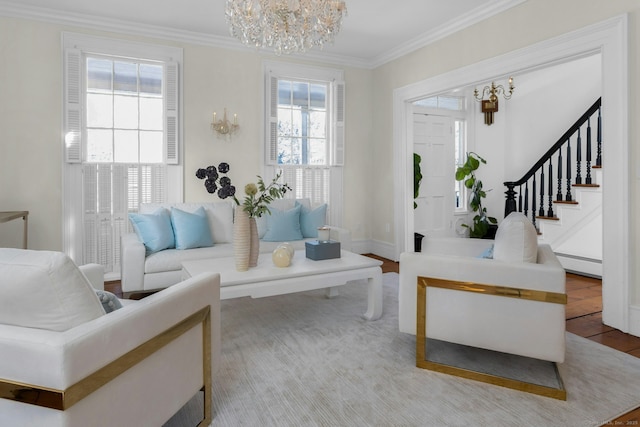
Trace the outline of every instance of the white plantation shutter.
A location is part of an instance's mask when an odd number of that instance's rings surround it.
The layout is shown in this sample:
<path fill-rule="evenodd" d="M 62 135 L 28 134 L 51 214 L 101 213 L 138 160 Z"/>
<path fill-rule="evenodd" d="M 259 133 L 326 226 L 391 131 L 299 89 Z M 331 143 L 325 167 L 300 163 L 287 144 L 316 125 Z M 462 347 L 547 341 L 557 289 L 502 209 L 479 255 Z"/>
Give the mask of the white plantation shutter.
<path fill-rule="evenodd" d="M 132 231 L 128 219 L 128 212 L 136 212 L 140 203 L 166 203 L 166 165 L 114 164 L 106 163 L 104 164 L 83 164 L 83 171 L 83 261 L 102 264 L 107 271 L 120 271 L 120 236 Z"/>
<path fill-rule="evenodd" d="M 82 166 L 83 209 L 82 226 L 83 233 L 82 256 L 81 263 L 96 263 L 98 258 L 97 237 L 98 212 L 97 208 L 98 204 L 96 188 L 98 184 L 98 165 L 94 164 L 86 164 Z"/>
<path fill-rule="evenodd" d="M 112 164 L 112 186 L 113 190 L 112 195 L 113 210 L 110 218 L 111 234 L 109 242 L 109 256 L 108 263 L 111 267 L 110 271 L 120 271 L 120 240 L 121 236 L 131 231 L 128 220 L 128 215 L 130 202 L 129 199 L 130 189 L 129 172 L 132 165 L 124 164 Z"/>
<path fill-rule="evenodd" d="M 66 49 L 64 58 L 65 66 L 65 78 L 64 101 L 65 103 L 64 116 L 65 127 L 64 132 L 65 161 L 68 163 L 80 163 L 82 160 L 82 153 L 81 149 L 82 139 L 81 91 L 82 75 L 82 54 L 80 50 L 76 49 Z"/>
<path fill-rule="evenodd" d="M 267 80 L 267 88 L 265 96 L 266 100 L 265 104 L 267 113 L 266 128 L 265 133 L 267 141 L 265 145 L 266 149 L 265 157 L 267 165 L 276 165 L 278 152 L 277 144 L 278 130 L 278 78 L 268 71 L 266 78 Z"/>
<path fill-rule="evenodd" d="M 334 166 L 344 166 L 345 146 L 345 132 L 344 128 L 345 120 L 345 83 L 341 81 L 338 82 L 334 82 L 333 87 L 334 94 L 333 101 L 333 116 L 332 137 L 331 164 Z"/>
<path fill-rule="evenodd" d="M 331 172 L 331 168 L 327 167 L 321 167 L 285 166 L 281 166 L 282 175 L 281 182 L 286 182 L 292 189 L 292 197 L 297 198 L 306 198 L 310 199 L 312 205 L 317 205 L 328 202 L 330 196 Z"/>
<path fill-rule="evenodd" d="M 137 212 L 140 202 L 151 202 L 182 201 L 181 128 L 181 78 L 180 71 L 183 55 L 182 49 L 164 46 L 139 43 L 64 32 L 63 36 L 64 90 L 64 175 L 63 209 L 64 223 L 63 250 L 79 264 L 94 262 L 102 264 L 109 275 L 109 280 L 118 278 L 120 269 L 120 236 L 132 231 L 128 218 L 129 212 Z M 107 161 L 100 163 L 86 163 L 86 134 L 87 61 L 88 57 L 116 61 L 124 59 L 128 62 L 163 64 L 162 82 L 163 112 L 163 164 L 120 163 Z M 103 161 L 113 157 L 113 152 L 104 154 Z"/>
<path fill-rule="evenodd" d="M 179 130 L 178 126 L 179 120 L 179 97 L 178 86 L 179 88 L 178 64 L 174 62 L 165 64 L 165 136 L 165 162 L 168 164 L 179 164 Z"/>

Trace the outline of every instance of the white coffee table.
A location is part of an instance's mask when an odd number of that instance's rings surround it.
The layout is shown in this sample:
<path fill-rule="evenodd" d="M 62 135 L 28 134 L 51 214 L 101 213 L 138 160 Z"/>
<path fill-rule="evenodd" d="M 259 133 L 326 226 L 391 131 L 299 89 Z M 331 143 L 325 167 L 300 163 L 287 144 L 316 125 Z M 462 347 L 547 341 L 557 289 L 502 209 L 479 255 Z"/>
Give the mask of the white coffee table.
<path fill-rule="evenodd" d="M 260 254 L 258 265 L 244 272 L 236 271 L 233 257 L 188 261 L 182 263 L 183 280 L 205 272 L 215 272 L 221 275 L 220 299 L 226 299 L 249 296 L 253 298 L 258 298 L 311 290 L 327 288 L 327 297 L 332 297 L 338 294 L 333 287 L 346 284 L 352 281 L 367 279 L 368 283 L 368 307 L 363 316 L 369 320 L 375 320 L 381 317 L 383 298 L 381 261 L 346 251 L 341 251 L 341 258 L 317 261 L 307 259 L 303 251 L 297 250 L 290 266 L 285 268 L 276 267 L 272 261 L 270 253 Z"/>

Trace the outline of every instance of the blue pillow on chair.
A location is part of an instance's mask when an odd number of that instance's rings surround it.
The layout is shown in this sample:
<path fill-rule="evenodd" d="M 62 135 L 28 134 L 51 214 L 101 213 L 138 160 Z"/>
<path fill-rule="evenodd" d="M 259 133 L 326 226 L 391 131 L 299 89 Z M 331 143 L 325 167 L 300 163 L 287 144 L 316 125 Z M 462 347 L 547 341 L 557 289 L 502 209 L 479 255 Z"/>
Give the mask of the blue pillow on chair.
<path fill-rule="evenodd" d="M 300 219 L 300 226 L 302 234 L 304 238 L 318 238 L 318 228 L 324 226 L 326 223 L 326 216 L 327 204 L 323 204 L 312 210 L 302 205 L 298 202 L 296 202 L 296 206 L 301 206 Z"/>
<path fill-rule="evenodd" d="M 150 214 L 141 214 L 133 213 L 129 214 L 129 218 L 138 237 L 143 243 L 145 247 L 147 255 L 166 249 L 175 247 L 174 233 L 169 212 L 165 209 L 161 208 Z"/>
<path fill-rule="evenodd" d="M 298 240 L 302 240 L 303 236 L 300 227 L 300 216 L 301 206 L 299 205 L 287 211 L 283 211 L 270 207 L 271 215 L 267 215 L 267 230 L 262 240 L 267 241 L 273 241 L 280 242 Z"/>
<path fill-rule="evenodd" d="M 197 210 L 192 213 L 187 212 L 174 208 L 171 209 L 171 224 L 172 222 L 175 238 L 175 248 L 181 250 L 202 247 L 209 247 L 214 245 L 212 238 L 207 215 L 204 207 L 200 206 Z"/>

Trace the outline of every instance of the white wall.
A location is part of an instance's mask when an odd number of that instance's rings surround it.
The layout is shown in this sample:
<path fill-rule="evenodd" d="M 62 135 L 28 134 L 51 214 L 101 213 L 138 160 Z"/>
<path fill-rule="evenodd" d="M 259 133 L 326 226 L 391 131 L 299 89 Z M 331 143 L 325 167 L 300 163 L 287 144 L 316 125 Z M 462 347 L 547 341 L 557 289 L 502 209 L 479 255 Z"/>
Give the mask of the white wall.
<path fill-rule="evenodd" d="M 622 82 L 628 89 L 628 112 L 630 117 L 627 146 L 631 174 L 628 178 L 629 192 L 621 196 L 630 203 L 629 213 L 640 209 L 640 194 L 637 187 L 640 182 L 640 168 L 634 165 L 640 164 L 639 133 L 640 125 L 632 118 L 638 116 L 638 102 L 640 91 L 638 84 L 640 32 L 640 4 L 636 1 L 603 2 L 595 0 L 568 0 L 561 2 L 549 0 L 537 0 L 526 2 L 505 12 L 375 69 L 374 74 L 375 97 L 374 126 L 375 142 L 374 163 L 379 164 L 394 156 L 394 146 L 388 143 L 394 136 L 393 120 L 384 119 L 393 116 L 394 90 L 439 76 L 445 76 L 456 70 L 471 67 L 507 53 L 516 55 L 521 49 L 623 14 L 628 14 L 628 65 L 618 79 L 628 74 L 630 82 Z M 611 240 L 627 234 L 630 240 L 621 239 L 619 244 L 629 255 L 629 267 L 622 271 L 623 276 L 629 273 L 630 293 L 619 297 L 637 303 L 640 290 L 640 279 L 637 267 L 640 263 L 640 254 L 638 250 L 640 221 L 637 216 L 631 215 L 630 227 L 626 232 L 603 236 L 607 243 L 615 245 Z M 374 212 L 374 240 L 387 244 L 396 240 L 393 229 L 387 232 L 383 225 L 394 222 L 394 208 L 385 203 L 389 194 L 394 194 L 393 183 L 383 176 L 373 177 L 373 185 L 380 190 L 374 203 L 381 208 Z M 611 164 L 612 170 L 624 170 L 628 165 Z M 640 326 L 640 311 L 637 312 L 635 323 Z M 625 101 L 612 99 L 615 104 Z M 442 91 L 457 89 L 443 87 Z M 496 120 L 502 119 L 499 112 Z M 626 127 L 622 132 L 627 135 Z"/>
<path fill-rule="evenodd" d="M 62 65 L 61 32 L 70 31 L 182 47 L 184 52 L 184 193 L 186 201 L 212 200 L 217 197 L 206 192 L 202 181 L 194 177 L 197 168 L 225 161 L 231 165 L 230 177 L 241 188 L 262 172 L 262 62 L 264 58 L 301 62 L 298 58 L 261 55 L 251 49 L 231 50 L 208 46 L 184 44 L 105 33 L 28 20 L 0 17 L 0 148 L 0 210 L 29 210 L 29 249 L 62 250 L 62 129 Z M 353 229 L 355 239 L 365 239 L 370 234 L 371 220 L 368 195 L 361 190 L 368 186 L 372 160 L 372 70 L 346 68 L 346 145 L 344 205 L 344 226 Z M 221 114 L 224 107 L 239 116 L 240 132 L 230 141 L 218 139 L 209 128 L 213 111 Z M 22 243 L 20 222 L 0 224 L 0 245 L 19 247 Z M 326 64 L 315 65 L 334 67 Z"/>
<path fill-rule="evenodd" d="M 499 99 L 499 111 L 494 114 L 494 124 L 488 126 L 484 124 L 484 118 L 476 101 L 474 107 L 477 117 L 475 124 L 476 151 L 488 161 L 487 167 L 482 166 L 478 173 L 487 189 L 493 189 L 488 194 L 486 204 L 489 213 L 499 219 L 503 218 L 505 196 L 503 182 L 519 180 L 533 165 L 601 95 L 601 56 L 598 54 L 565 63 L 513 76 L 516 88 L 510 100 Z M 495 82 L 507 86 L 506 79 Z M 545 182 L 545 194 L 548 194 L 547 188 L 548 182 Z M 595 131 L 596 122 L 591 124 Z"/>

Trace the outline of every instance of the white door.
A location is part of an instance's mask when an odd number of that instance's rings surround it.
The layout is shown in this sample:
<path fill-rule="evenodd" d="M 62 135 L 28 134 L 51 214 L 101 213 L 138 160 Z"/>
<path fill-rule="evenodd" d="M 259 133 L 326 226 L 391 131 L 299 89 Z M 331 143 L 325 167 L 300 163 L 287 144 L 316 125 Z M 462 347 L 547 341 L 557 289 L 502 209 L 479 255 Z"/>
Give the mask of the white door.
<path fill-rule="evenodd" d="M 419 196 L 415 201 L 417 206 L 414 210 L 414 231 L 425 236 L 436 237 L 454 236 L 455 232 L 452 225 L 455 202 L 455 152 L 453 128 L 453 121 L 451 117 L 414 113 L 414 152 L 421 156 L 421 172 L 423 176 L 419 191 Z"/>

